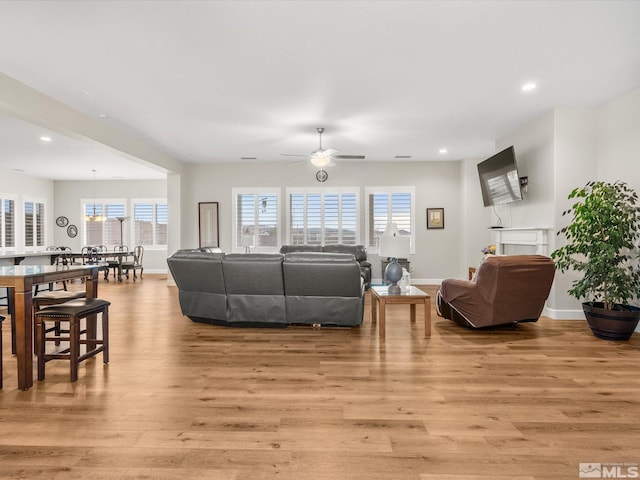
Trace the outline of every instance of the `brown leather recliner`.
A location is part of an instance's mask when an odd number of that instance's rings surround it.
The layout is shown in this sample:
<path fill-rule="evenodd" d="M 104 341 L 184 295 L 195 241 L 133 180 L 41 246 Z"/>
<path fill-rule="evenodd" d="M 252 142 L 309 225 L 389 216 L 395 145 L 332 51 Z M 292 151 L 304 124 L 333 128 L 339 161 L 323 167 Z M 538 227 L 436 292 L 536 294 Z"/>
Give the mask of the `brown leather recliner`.
<path fill-rule="evenodd" d="M 437 294 L 438 314 L 463 326 L 474 328 L 480 328 L 519 322 L 536 322 L 541 314 L 550 291 L 555 272 L 555 265 L 549 257 L 538 255 L 510 255 L 506 256 L 489 256 L 480 265 L 473 280 L 444 279 Z"/>

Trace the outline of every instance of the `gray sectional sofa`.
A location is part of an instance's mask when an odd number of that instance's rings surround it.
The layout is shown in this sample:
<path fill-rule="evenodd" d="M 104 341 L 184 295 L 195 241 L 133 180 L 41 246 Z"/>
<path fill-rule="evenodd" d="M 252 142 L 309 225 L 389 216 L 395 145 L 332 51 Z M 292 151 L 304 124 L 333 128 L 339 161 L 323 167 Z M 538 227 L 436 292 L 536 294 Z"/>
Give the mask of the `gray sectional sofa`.
<path fill-rule="evenodd" d="M 284 254 L 296 252 L 312 252 L 335 253 L 341 253 L 352 254 L 360 265 L 362 277 L 364 281 L 365 289 L 369 289 L 371 282 L 371 265 L 367 260 L 367 253 L 366 248 L 362 245 L 330 244 L 332 245 L 283 245 L 280 250 L 280 254 Z"/>
<path fill-rule="evenodd" d="M 362 324 L 365 290 L 360 265 L 352 254 L 339 253 L 295 252 L 284 254 L 225 254 L 221 252 L 195 250 L 178 250 L 166 260 L 179 291 L 179 300 L 182 313 L 195 322 L 240 326 L 260 326 L 283 327 L 292 324 L 315 324 L 341 326 L 356 326 Z"/>

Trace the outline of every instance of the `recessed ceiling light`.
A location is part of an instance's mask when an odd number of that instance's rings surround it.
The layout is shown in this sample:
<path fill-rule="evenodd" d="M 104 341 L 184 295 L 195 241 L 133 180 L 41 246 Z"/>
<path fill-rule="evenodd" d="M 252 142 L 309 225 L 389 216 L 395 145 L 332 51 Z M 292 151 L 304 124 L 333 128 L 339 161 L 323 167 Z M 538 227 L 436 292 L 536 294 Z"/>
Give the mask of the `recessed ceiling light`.
<path fill-rule="evenodd" d="M 108 115 L 103 113 L 102 113 L 97 116 L 102 119 L 107 119 L 108 117 Z"/>
<path fill-rule="evenodd" d="M 524 92 L 529 92 L 534 90 L 538 87 L 537 86 L 536 84 L 532 82 L 529 82 L 522 85 L 521 89 Z"/>
<path fill-rule="evenodd" d="M 439 151 L 440 154 L 444 154 L 448 153 L 448 152 L 447 148 L 440 148 Z"/>
<path fill-rule="evenodd" d="M 80 90 L 82 91 L 80 92 L 86 96 L 91 96 L 91 93 L 85 90 Z"/>
<path fill-rule="evenodd" d="M 46 142 L 51 142 L 51 137 L 47 136 L 41 136 L 40 139 L 41 141 Z"/>

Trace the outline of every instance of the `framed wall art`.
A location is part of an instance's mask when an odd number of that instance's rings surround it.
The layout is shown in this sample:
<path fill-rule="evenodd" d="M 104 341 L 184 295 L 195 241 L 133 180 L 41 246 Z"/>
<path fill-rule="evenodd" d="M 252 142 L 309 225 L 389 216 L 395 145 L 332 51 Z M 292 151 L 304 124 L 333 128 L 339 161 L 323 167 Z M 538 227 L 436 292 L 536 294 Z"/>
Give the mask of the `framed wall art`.
<path fill-rule="evenodd" d="M 426 211 L 427 229 L 444 229 L 444 208 L 427 208 Z"/>
<path fill-rule="evenodd" d="M 219 230 L 218 207 L 218 202 L 198 202 L 199 216 L 199 247 L 219 247 Z"/>

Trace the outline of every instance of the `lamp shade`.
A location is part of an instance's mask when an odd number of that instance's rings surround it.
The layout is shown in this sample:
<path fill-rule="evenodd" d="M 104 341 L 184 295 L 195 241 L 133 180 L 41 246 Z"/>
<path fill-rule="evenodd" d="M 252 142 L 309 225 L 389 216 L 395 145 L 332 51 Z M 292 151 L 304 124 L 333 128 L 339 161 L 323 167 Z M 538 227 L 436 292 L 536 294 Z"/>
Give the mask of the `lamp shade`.
<path fill-rule="evenodd" d="M 400 258 L 408 258 L 410 253 L 410 237 L 402 235 L 399 233 L 395 224 L 389 224 L 384 234 L 379 237 L 379 257 Z"/>

